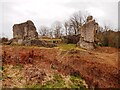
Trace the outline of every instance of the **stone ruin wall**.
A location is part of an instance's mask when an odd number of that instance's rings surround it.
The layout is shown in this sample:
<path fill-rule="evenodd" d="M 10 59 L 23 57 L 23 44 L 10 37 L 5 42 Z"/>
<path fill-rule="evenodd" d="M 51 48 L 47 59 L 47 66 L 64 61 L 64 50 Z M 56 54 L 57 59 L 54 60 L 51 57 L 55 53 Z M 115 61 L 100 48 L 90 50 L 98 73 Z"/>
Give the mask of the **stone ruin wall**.
<path fill-rule="evenodd" d="M 97 25 L 99 24 L 95 22 L 95 19 L 94 21 L 92 16 L 88 16 L 87 19 L 87 21 L 81 28 L 80 32 L 81 36 L 80 34 L 80 39 L 79 43 L 81 48 L 90 49 L 94 49 L 95 47 L 95 36 L 99 25 Z"/>
<path fill-rule="evenodd" d="M 20 24 L 15 24 L 13 27 L 13 36 L 12 43 L 14 44 L 18 44 L 28 46 L 38 46 L 51 47 L 49 48 L 57 46 L 56 44 L 52 44 L 42 41 L 38 39 L 38 34 L 36 30 L 36 28 L 33 22 L 29 20 L 28 21 Z"/>
<path fill-rule="evenodd" d="M 15 24 L 13 27 L 13 38 L 17 40 L 16 41 L 19 43 L 20 41 L 22 44 L 22 41 L 34 39 L 37 39 L 38 38 L 38 34 L 36 30 L 36 28 L 33 22 L 29 20 L 27 22 L 19 24 Z"/>
<path fill-rule="evenodd" d="M 33 40 L 38 39 L 38 32 L 37 34 L 36 28 L 33 22 L 29 20 L 27 22 L 19 24 L 15 24 L 13 27 L 13 37 L 16 41 L 18 44 L 25 43 L 23 44 L 27 44 L 29 42 L 30 44 L 32 39 Z M 79 45 L 81 48 L 90 49 L 94 49 L 95 47 L 95 35 L 99 25 L 97 24 L 99 23 L 96 23 L 92 16 L 88 16 L 87 19 L 86 23 L 81 27 L 80 32 L 80 38 Z M 43 45 L 39 40 L 35 41 L 34 44 L 36 41 L 36 45 L 40 46 L 39 45 L 39 44 L 42 45 Z M 46 43 L 45 45 L 47 45 Z"/>

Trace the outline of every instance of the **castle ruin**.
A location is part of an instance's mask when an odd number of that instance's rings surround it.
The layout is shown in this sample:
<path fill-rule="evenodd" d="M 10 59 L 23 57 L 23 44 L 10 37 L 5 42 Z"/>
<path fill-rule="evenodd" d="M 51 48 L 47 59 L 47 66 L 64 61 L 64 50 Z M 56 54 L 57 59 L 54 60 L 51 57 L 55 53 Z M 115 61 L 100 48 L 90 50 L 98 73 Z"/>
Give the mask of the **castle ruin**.
<path fill-rule="evenodd" d="M 95 22 L 95 19 L 94 21 L 92 16 L 88 16 L 87 19 L 86 23 L 82 25 L 84 26 L 81 27 L 80 33 L 81 35 L 80 34 L 80 39 L 79 44 L 81 48 L 90 49 L 94 49 L 95 47 L 95 36 L 97 32 L 99 26 L 98 23 Z"/>
<path fill-rule="evenodd" d="M 31 20 L 27 20 L 29 21 L 19 24 L 15 24 L 13 27 L 13 38 L 19 43 L 21 43 L 26 40 L 37 39 L 38 38 L 38 34 L 36 30 L 36 28 L 34 24 Z"/>
<path fill-rule="evenodd" d="M 14 44 L 18 44 L 28 46 L 38 46 L 51 47 L 49 48 L 57 46 L 56 44 L 47 43 L 47 42 L 40 40 L 39 41 L 37 30 L 36 32 L 36 28 L 34 24 L 31 20 L 27 20 L 29 21 L 19 24 L 15 24 L 13 27 L 13 36 L 12 43 Z"/>

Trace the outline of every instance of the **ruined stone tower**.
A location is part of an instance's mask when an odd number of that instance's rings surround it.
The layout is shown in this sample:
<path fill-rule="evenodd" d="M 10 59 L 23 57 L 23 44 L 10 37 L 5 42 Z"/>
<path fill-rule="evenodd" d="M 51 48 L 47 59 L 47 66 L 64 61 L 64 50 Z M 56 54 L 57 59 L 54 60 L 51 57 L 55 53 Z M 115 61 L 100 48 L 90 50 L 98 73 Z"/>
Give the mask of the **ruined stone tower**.
<path fill-rule="evenodd" d="M 15 38 L 18 42 L 21 41 L 21 42 L 25 40 L 37 39 L 38 38 L 38 34 L 36 30 L 36 28 L 34 24 L 31 20 L 27 20 L 29 21 L 19 24 L 15 24 L 13 27 L 13 38 Z"/>
<path fill-rule="evenodd" d="M 94 21 L 92 16 L 88 16 L 87 19 L 86 23 L 81 27 L 80 34 L 81 34 L 79 43 L 81 48 L 90 49 L 94 49 L 95 45 L 95 35 L 97 31 L 98 27 L 98 23 L 95 22 L 95 19 Z"/>

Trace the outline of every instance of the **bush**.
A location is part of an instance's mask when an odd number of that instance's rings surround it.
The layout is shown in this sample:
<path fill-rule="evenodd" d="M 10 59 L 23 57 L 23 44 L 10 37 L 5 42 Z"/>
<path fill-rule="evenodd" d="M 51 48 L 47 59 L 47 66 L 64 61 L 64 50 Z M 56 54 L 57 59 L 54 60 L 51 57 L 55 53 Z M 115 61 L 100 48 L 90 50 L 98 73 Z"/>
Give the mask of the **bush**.
<path fill-rule="evenodd" d="M 4 37 L 0 40 L 2 40 L 2 42 L 7 42 L 8 40 L 9 39 Z"/>
<path fill-rule="evenodd" d="M 109 30 L 110 31 L 99 32 L 97 35 L 98 40 L 99 38 L 99 42 L 101 46 L 104 46 L 117 47 L 115 48 L 119 47 L 120 49 L 120 41 L 119 43 L 120 37 L 120 31 L 117 32 Z"/>
<path fill-rule="evenodd" d="M 77 44 L 79 42 L 80 36 L 81 35 L 67 35 L 69 36 L 64 36 L 62 40 L 64 43 L 71 44 L 69 43 L 73 44 Z"/>
<path fill-rule="evenodd" d="M 7 40 L 9 39 L 4 37 L 0 39 L 0 43 L 5 44 L 7 44 L 9 40 Z"/>

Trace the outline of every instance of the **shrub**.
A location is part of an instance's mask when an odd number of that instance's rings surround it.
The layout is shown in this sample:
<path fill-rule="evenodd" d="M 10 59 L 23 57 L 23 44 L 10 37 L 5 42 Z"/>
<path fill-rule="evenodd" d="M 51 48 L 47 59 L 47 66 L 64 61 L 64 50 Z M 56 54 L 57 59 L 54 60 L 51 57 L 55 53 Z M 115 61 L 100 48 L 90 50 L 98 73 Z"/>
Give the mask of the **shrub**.
<path fill-rule="evenodd" d="M 73 44 L 77 44 L 79 42 L 80 36 L 81 35 L 67 35 L 69 36 L 64 36 L 62 40 L 64 43 L 71 44 L 69 43 Z"/>
<path fill-rule="evenodd" d="M 120 31 L 117 32 L 109 30 L 110 31 L 99 32 L 97 35 L 98 40 L 99 38 L 99 42 L 100 44 L 98 45 L 104 46 L 117 47 L 119 47 L 120 49 L 120 41 L 119 43 L 120 37 Z"/>

